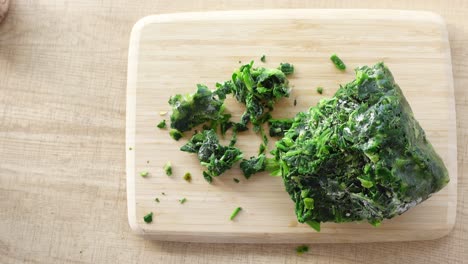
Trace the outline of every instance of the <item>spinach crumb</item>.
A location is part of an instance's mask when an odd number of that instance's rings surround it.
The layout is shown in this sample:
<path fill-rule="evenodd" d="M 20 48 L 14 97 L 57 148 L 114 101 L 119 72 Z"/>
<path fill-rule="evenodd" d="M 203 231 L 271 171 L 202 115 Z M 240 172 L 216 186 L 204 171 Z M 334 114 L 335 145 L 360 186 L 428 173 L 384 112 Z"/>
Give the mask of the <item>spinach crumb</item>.
<path fill-rule="evenodd" d="M 270 137 L 282 137 L 289 130 L 292 125 L 294 121 L 293 117 L 292 119 L 270 119 L 268 123 L 269 123 L 269 133 Z"/>
<path fill-rule="evenodd" d="M 183 198 L 179 200 L 180 204 L 184 204 L 187 200 L 186 198 Z"/>
<path fill-rule="evenodd" d="M 266 145 L 262 143 L 263 144 L 260 144 L 258 153 L 259 155 L 264 153 L 266 149 Z"/>
<path fill-rule="evenodd" d="M 300 245 L 302 246 L 298 246 L 296 249 L 296 253 L 300 255 L 309 251 L 309 247 L 306 245 Z"/>
<path fill-rule="evenodd" d="M 323 94 L 323 88 L 321 87 L 317 87 L 316 89 L 317 93 L 322 94 Z"/>
<path fill-rule="evenodd" d="M 163 120 L 156 126 L 161 129 L 166 128 L 167 124 L 166 126 L 166 120 Z"/>
<path fill-rule="evenodd" d="M 155 200 L 158 204 L 160 202 L 159 198 L 155 198 Z"/>
<path fill-rule="evenodd" d="M 265 63 L 266 61 L 266 56 L 264 55 L 262 55 L 260 59 L 261 61 L 261 62 Z"/>
<path fill-rule="evenodd" d="M 179 131 L 176 129 L 171 129 L 169 133 L 172 138 L 177 141 L 184 136 L 183 135 L 180 131 Z"/>
<path fill-rule="evenodd" d="M 191 182 L 192 179 L 191 174 L 190 172 L 186 172 L 183 178 L 185 181 L 190 182 Z"/>
<path fill-rule="evenodd" d="M 297 99 L 294 99 L 294 101 L 293 105 L 296 106 L 297 104 Z"/>
<path fill-rule="evenodd" d="M 166 195 L 165 192 L 160 193 L 165 196 Z"/>
<path fill-rule="evenodd" d="M 142 171 L 141 173 L 140 171 L 140 176 L 143 177 L 147 177 L 149 174 L 149 172 L 147 171 Z"/>
<path fill-rule="evenodd" d="M 149 213 L 143 217 L 144 221 L 147 223 L 151 223 L 153 219 L 153 212 L 151 212 Z"/>
<path fill-rule="evenodd" d="M 235 183 L 239 183 L 241 181 L 239 179 L 235 178 L 233 178 L 233 180 Z"/>
<path fill-rule="evenodd" d="M 172 174 L 172 166 L 170 161 L 168 161 L 163 167 L 164 170 L 167 176 L 171 176 Z"/>
<path fill-rule="evenodd" d="M 235 208 L 230 217 L 231 222 L 233 219 L 234 221 L 234 219 L 242 209 L 241 207 L 236 207 L 238 208 Z"/>
<path fill-rule="evenodd" d="M 333 63 L 337 69 L 342 70 L 342 71 L 346 69 L 346 66 L 342 60 L 335 54 L 333 54 L 330 58 L 330 59 Z"/>
<path fill-rule="evenodd" d="M 280 63 L 280 66 L 277 68 L 280 70 L 286 75 L 289 75 L 294 73 L 294 66 L 292 64 L 288 63 Z"/>
<path fill-rule="evenodd" d="M 310 221 L 306 221 L 305 223 L 318 232 L 320 232 L 321 228 L 321 226 L 320 222 L 319 222 L 312 220 L 308 220 Z"/>
<path fill-rule="evenodd" d="M 129 147 L 130 152 L 132 150 L 134 149 L 131 147 Z"/>

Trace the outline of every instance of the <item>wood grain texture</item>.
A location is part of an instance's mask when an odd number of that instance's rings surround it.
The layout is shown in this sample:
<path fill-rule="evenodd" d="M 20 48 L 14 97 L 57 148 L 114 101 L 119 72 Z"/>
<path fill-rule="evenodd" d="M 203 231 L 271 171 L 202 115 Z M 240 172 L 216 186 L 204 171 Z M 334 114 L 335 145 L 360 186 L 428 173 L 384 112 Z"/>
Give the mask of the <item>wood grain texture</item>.
<path fill-rule="evenodd" d="M 440 16 L 427 12 L 375 10 L 353 10 L 297 9 L 288 10 L 239 11 L 191 13 L 151 16 L 142 19 L 134 26 L 130 41 L 127 98 L 127 195 L 130 225 L 137 233 L 160 240 L 203 242 L 219 242 L 292 243 L 305 242 L 328 243 L 421 240 L 439 238 L 449 233 L 455 223 L 457 195 L 456 127 L 450 50 L 445 24 Z M 258 60 L 262 54 L 267 54 L 267 67 L 277 67 L 282 60 L 295 64 L 295 73 L 290 79 L 293 90 L 290 98 L 279 102 L 273 114 L 275 118 L 291 117 L 317 103 L 320 99 L 332 96 L 341 84 L 353 80 L 355 66 L 383 61 L 389 66 L 429 139 L 448 167 L 451 180 L 448 186 L 425 202 L 401 216 L 384 222 L 379 229 L 364 223 L 335 224 L 326 222 L 319 233 L 295 220 L 294 204 L 289 198 L 279 177 L 269 177 L 267 173 L 256 175 L 247 181 L 237 167 L 214 179 L 213 185 L 207 184 L 201 173 L 203 169 L 195 156 L 180 152 L 179 147 L 186 143 L 191 133 L 177 143 L 170 137 L 167 129 L 158 129 L 154 125 L 170 117 L 159 113 L 171 111 L 167 102 L 170 95 L 192 93 L 198 82 L 211 86 L 230 78 L 233 69 L 239 67 L 238 61 L 248 62 L 255 58 L 258 65 L 265 65 Z M 237 145 L 247 157 L 256 155 L 261 139 L 251 131 L 239 134 Z M 346 62 L 349 69 L 344 73 L 339 72 L 328 59 L 336 51 Z M 240 120 L 244 107 L 230 99 L 227 108 L 233 115 L 233 120 Z M 169 178 L 162 169 L 167 161 L 172 161 L 174 174 Z M 244 208 L 235 221 L 228 221 L 229 214 L 238 206 Z M 143 222 L 143 216 L 154 211 L 153 224 Z M 192 183 L 186 183 L 182 177 L 187 170 L 193 174 Z M 322 96 L 314 90 L 318 85 L 326 88 Z M 150 171 L 149 177 L 140 177 L 140 171 Z M 183 197 L 189 201 L 182 205 L 177 202 Z M 275 139 L 271 139 L 269 148 L 273 149 Z M 242 179 L 240 184 L 234 183 L 233 178 Z M 292 105 L 296 97 L 297 106 Z M 156 196 L 161 202 L 155 203 Z"/>
<path fill-rule="evenodd" d="M 436 1 L 341 1 L 309 0 L 274 1 L 176 0 L 170 1 L 148 0 L 137 1 L 109 0 L 55 1 L 40 0 L 36 1 L 12 1 L 8 15 L 0 26 L 0 263 L 234 263 L 238 264 L 305 263 L 467 263 L 468 227 L 467 177 L 468 161 L 468 23 L 466 18 L 468 3 L 462 0 Z M 299 256 L 295 252 L 296 245 L 212 244 L 164 242 L 146 240 L 132 233 L 127 218 L 125 175 L 125 110 L 128 38 L 132 27 L 138 19 L 146 15 L 167 13 L 265 8 L 380 8 L 433 11 L 441 14 L 447 23 L 452 54 L 457 121 L 458 171 L 458 201 L 455 228 L 449 235 L 437 240 L 413 242 L 346 244 L 317 244 L 312 246 L 309 253 Z"/>

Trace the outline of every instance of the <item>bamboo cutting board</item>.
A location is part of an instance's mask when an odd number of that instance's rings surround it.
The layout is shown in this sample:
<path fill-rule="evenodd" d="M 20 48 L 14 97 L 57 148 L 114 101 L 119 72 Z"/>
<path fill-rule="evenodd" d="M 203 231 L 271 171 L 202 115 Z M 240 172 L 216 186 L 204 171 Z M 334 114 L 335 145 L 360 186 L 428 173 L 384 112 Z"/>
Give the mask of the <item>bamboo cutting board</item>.
<path fill-rule="evenodd" d="M 134 26 L 130 41 L 128 76 L 126 141 L 128 217 L 131 228 L 137 233 L 159 240 L 217 242 L 298 243 L 305 242 L 328 243 L 421 240 L 438 238 L 447 234 L 455 223 L 457 188 L 456 128 L 450 50 L 445 24 L 438 15 L 426 12 L 375 10 L 263 10 L 160 15 L 145 17 Z M 256 66 L 277 67 L 281 61 L 295 64 L 296 72 L 289 80 L 293 88 L 290 98 L 278 102 L 273 117 L 291 117 L 315 104 L 322 98 L 331 97 L 340 85 L 353 80 L 353 67 L 384 61 L 392 71 L 429 139 L 448 167 L 451 180 L 447 187 L 426 201 L 401 216 L 386 221 L 377 229 L 366 223 L 322 224 L 322 230 L 319 234 L 306 225 L 297 223 L 294 212 L 294 206 L 284 189 L 281 178 L 262 174 L 255 175 L 249 180 L 244 179 L 238 166 L 217 178 L 210 186 L 202 177 L 202 169 L 195 155 L 178 150 L 190 138 L 190 133 L 177 142 L 170 138 L 167 130 L 156 129 L 156 124 L 170 116 L 159 113 L 171 110 L 167 102 L 171 94 L 194 92 L 198 82 L 214 88 L 214 84 L 229 79 L 234 69 L 253 59 Z M 246 158 L 256 154 L 261 138 L 250 131 L 239 135 L 237 147 L 243 150 Z M 335 69 L 328 57 L 336 52 L 349 67 L 344 73 Z M 226 101 L 228 109 L 233 113 L 233 120 L 239 120 L 244 108 L 231 98 Z M 166 176 L 162 168 L 168 160 L 173 163 L 173 177 Z M 228 220 L 231 213 L 238 205 L 243 208 L 234 221 Z M 150 212 L 154 212 L 153 223 L 146 224 L 142 217 Z M 190 184 L 182 179 L 185 172 L 191 172 L 193 179 Z M 316 86 L 324 87 L 323 95 L 316 94 Z M 149 171 L 149 176 L 144 178 L 139 175 L 141 171 Z M 266 54 L 266 63 L 261 63 L 259 57 Z M 183 205 L 178 202 L 183 198 L 188 199 Z M 240 183 L 234 183 L 233 178 L 241 179 Z"/>

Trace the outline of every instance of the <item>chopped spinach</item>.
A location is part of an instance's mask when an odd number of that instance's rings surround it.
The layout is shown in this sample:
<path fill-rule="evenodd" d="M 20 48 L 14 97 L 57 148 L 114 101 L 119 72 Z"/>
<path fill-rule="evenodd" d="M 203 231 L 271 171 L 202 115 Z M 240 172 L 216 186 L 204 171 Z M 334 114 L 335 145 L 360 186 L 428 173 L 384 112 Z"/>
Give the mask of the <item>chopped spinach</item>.
<path fill-rule="evenodd" d="M 259 150 L 258 153 L 259 155 L 264 153 L 266 149 L 266 145 L 263 143 L 262 142 L 259 146 Z"/>
<path fill-rule="evenodd" d="M 312 220 L 308 220 L 310 221 L 306 221 L 306 225 L 307 224 L 312 228 L 318 232 L 320 232 L 321 228 L 321 226 L 320 222 L 319 222 Z"/>
<path fill-rule="evenodd" d="M 242 159 L 242 152 L 237 148 L 230 146 L 224 146 L 219 144 L 218 138 L 214 130 L 204 130 L 203 132 L 194 134 L 188 143 L 181 147 L 181 150 L 190 153 L 196 153 L 201 165 L 207 167 L 207 170 L 203 172 L 203 176 L 208 182 L 212 182 L 212 177 L 218 176 L 233 166 L 233 164 Z"/>
<path fill-rule="evenodd" d="M 296 249 L 296 253 L 300 255 L 309 251 L 309 247 L 306 245 L 300 245 L 302 246 L 298 246 Z"/>
<path fill-rule="evenodd" d="M 176 129 L 171 129 L 169 133 L 172 138 L 177 141 L 184 136 L 183 135 L 180 131 L 179 131 Z"/>
<path fill-rule="evenodd" d="M 316 230 L 320 230 L 320 222 L 345 222 L 365 220 L 374 225 L 379 225 L 381 221 L 403 213 L 426 199 L 444 187 L 449 181 L 447 169 L 427 139 L 424 131 L 416 120 L 408 103 L 388 68 L 381 62 L 372 67 L 364 66 L 356 69 L 356 79 L 340 88 L 332 98 L 321 100 L 316 106 L 297 114 L 291 127 L 280 141 L 276 142 L 276 149 L 271 152 L 275 157 L 273 161 L 281 174 L 287 191 L 294 202 L 296 215 L 299 222 L 306 223 Z"/>
<path fill-rule="evenodd" d="M 191 174 L 190 172 L 186 172 L 183 178 L 184 178 L 185 181 L 190 182 L 191 182 L 192 179 Z"/>
<path fill-rule="evenodd" d="M 253 123 L 255 132 L 260 131 L 260 125 L 271 119 L 270 111 L 272 111 L 276 101 L 283 97 L 288 97 L 290 92 L 287 79 L 285 74 L 291 74 L 294 70 L 294 65 L 287 63 L 282 63 L 278 69 L 262 68 L 264 67 L 254 68 L 253 62 L 243 65 L 232 74 L 232 79 L 222 83 L 217 83 L 214 91 L 209 90 L 205 85 L 198 84 L 197 91 L 193 94 L 182 95 L 178 94 L 169 98 L 169 103 L 172 107 L 170 135 L 177 141 L 183 136 L 182 133 L 204 123 L 203 130 L 212 129 L 216 130 L 219 126 L 222 135 L 224 135 L 228 129 L 232 128 L 234 133 L 245 131 L 249 122 Z M 236 100 L 246 105 L 246 110 L 238 123 L 230 121 L 231 115 L 223 112 L 225 111 L 224 101 L 228 94 L 232 94 Z M 235 137 L 233 141 L 235 144 Z"/>
<path fill-rule="evenodd" d="M 144 222 L 149 223 L 151 223 L 153 219 L 153 212 L 151 212 L 149 213 L 143 217 L 144 221 Z"/>
<path fill-rule="evenodd" d="M 317 93 L 322 94 L 323 94 L 323 87 L 318 87 L 316 88 L 317 92 Z"/>
<path fill-rule="evenodd" d="M 182 95 L 180 94 L 173 96 L 169 99 L 169 103 L 172 107 L 172 113 L 170 117 L 171 123 L 171 128 L 175 129 L 181 132 L 189 131 L 196 126 L 210 121 L 212 126 L 217 126 L 217 121 L 226 119 L 224 112 L 224 100 L 219 98 L 216 93 L 214 93 L 204 85 L 198 83 L 197 87 L 197 91 L 193 94 Z"/>
<path fill-rule="evenodd" d="M 149 172 L 147 171 L 142 171 L 141 173 L 140 171 L 140 176 L 143 177 L 147 177 L 149 174 Z"/>
<path fill-rule="evenodd" d="M 337 69 L 341 70 L 345 70 L 346 68 L 346 66 L 342 60 L 335 54 L 333 54 L 330 58 L 330 59 L 333 63 Z"/>
<path fill-rule="evenodd" d="M 294 121 L 294 119 L 292 118 L 290 119 L 270 119 L 268 123 L 269 123 L 269 135 L 272 137 L 280 137 L 284 136 L 284 134 L 292 125 Z"/>
<path fill-rule="evenodd" d="M 266 56 L 264 55 L 262 55 L 260 59 L 261 61 L 261 62 L 265 63 L 266 61 Z"/>
<path fill-rule="evenodd" d="M 155 202 L 159 203 L 160 202 L 159 198 L 155 198 Z"/>
<path fill-rule="evenodd" d="M 188 200 L 186 198 L 183 198 L 179 200 L 180 205 L 181 204 L 183 204 Z"/>
<path fill-rule="evenodd" d="M 241 181 L 239 179 L 235 178 L 233 178 L 233 180 L 235 183 L 239 183 Z"/>
<path fill-rule="evenodd" d="M 166 126 L 166 120 L 162 120 L 157 126 L 158 128 L 162 128 L 160 129 L 166 128 L 167 124 Z"/>
<path fill-rule="evenodd" d="M 280 66 L 277 68 L 280 70 L 286 75 L 289 75 L 294 73 L 294 66 L 292 64 L 288 63 L 280 63 Z"/>
<path fill-rule="evenodd" d="M 172 174 L 172 166 L 170 161 L 168 161 L 163 167 L 164 170 L 167 176 L 171 176 Z"/>
<path fill-rule="evenodd" d="M 234 219 L 242 209 L 241 207 L 237 207 L 232 213 L 230 217 L 231 222 L 233 219 L 234 221 Z"/>
<path fill-rule="evenodd" d="M 266 158 L 265 154 L 261 154 L 257 157 L 252 157 L 248 160 L 244 158 L 240 164 L 240 167 L 246 179 L 249 179 L 251 175 L 265 170 L 266 164 Z"/>
<path fill-rule="evenodd" d="M 247 126 L 248 122 L 252 122 L 254 128 L 258 131 L 261 124 L 266 122 L 271 117 L 269 112 L 273 110 L 275 102 L 281 98 L 285 97 L 289 97 L 290 90 L 286 76 L 281 70 L 261 67 L 257 68 L 253 67 L 253 62 L 243 65 L 233 73 L 232 80 L 219 84 L 216 93 L 224 94 L 232 93 L 235 97 L 237 101 L 246 105 L 246 109 L 239 123 L 234 124 L 235 131 L 242 131 L 247 130 Z"/>

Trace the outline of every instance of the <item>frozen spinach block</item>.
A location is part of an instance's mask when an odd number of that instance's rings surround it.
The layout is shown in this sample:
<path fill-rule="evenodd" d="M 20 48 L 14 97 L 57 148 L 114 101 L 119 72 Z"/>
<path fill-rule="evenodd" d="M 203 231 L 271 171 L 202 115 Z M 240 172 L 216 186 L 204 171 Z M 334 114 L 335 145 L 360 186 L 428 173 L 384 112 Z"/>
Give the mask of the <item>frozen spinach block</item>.
<path fill-rule="evenodd" d="M 442 189 L 449 181 L 447 169 L 427 139 L 425 133 L 415 118 L 407 101 L 388 68 L 381 62 L 372 67 L 364 66 L 356 69 L 356 79 L 341 87 L 331 99 L 321 99 L 318 105 L 296 115 L 291 127 L 276 144 L 276 148 L 272 152 L 277 163 L 287 191 L 295 204 L 295 212 L 299 222 L 308 224 L 319 231 L 321 222 L 345 222 L 365 220 L 374 225 L 379 225 L 383 219 L 388 219 L 405 212 L 428 198 L 434 193 Z"/>
<path fill-rule="evenodd" d="M 241 151 L 238 148 L 230 146 L 224 146 L 220 144 L 215 131 L 213 129 L 195 133 L 188 143 L 181 147 L 181 151 L 192 153 L 196 153 L 201 165 L 207 167 L 207 170 L 203 172 L 204 179 L 210 183 L 212 182 L 212 178 L 220 175 L 233 166 L 237 161 L 241 160 L 243 156 Z"/>

